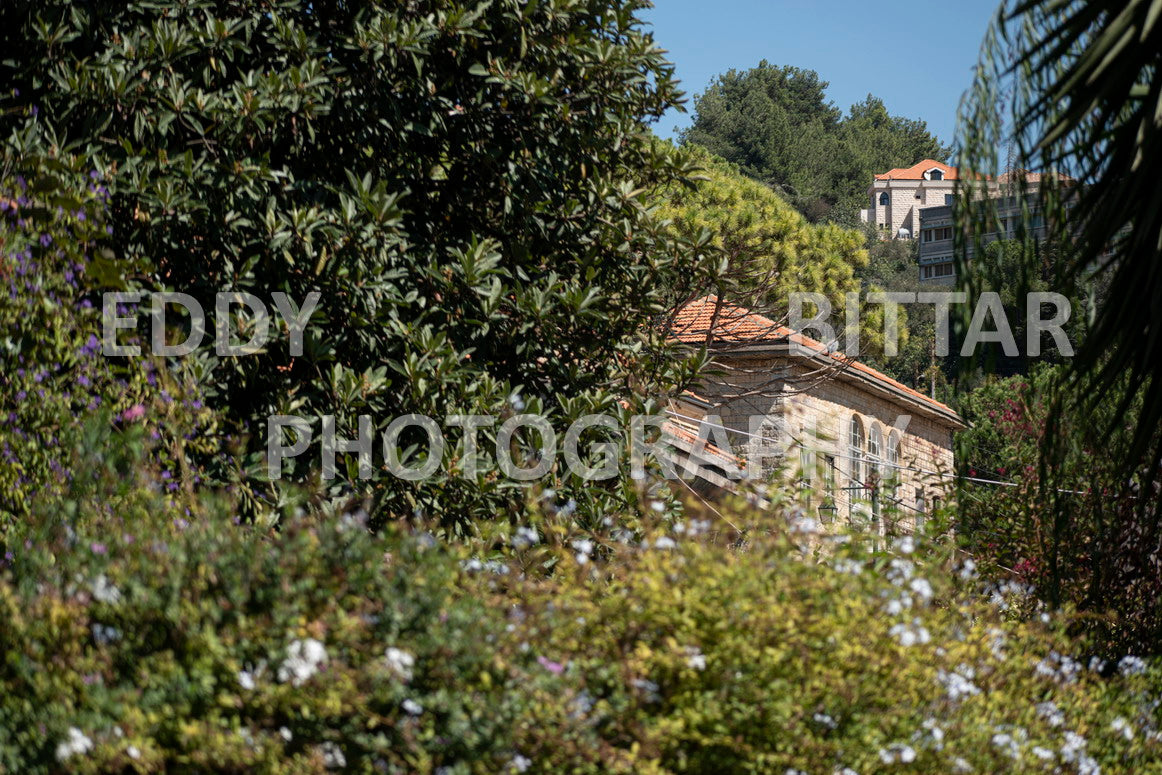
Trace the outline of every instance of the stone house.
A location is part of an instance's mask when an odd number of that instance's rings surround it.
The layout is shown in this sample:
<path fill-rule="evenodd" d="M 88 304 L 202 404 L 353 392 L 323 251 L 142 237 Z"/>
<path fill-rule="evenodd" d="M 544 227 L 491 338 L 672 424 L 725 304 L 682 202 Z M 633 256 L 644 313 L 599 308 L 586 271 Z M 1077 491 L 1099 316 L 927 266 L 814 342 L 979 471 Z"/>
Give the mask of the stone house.
<path fill-rule="evenodd" d="M 914 239 L 920 227 L 919 210 L 926 207 L 951 204 L 958 176 L 957 168 L 930 159 L 926 159 L 909 167 L 892 169 L 885 173 L 876 175 L 868 191 L 870 207 L 861 211 L 861 218 L 865 222 L 873 224 L 884 233 L 884 237 Z"/>
<path fill-rule="evenodd" d="M 967 426 L 954 410 L 864 364 L 828 350 L 819 342 L 790 330 L 753 311 L 707 296 L 684 306 L 674 317 L 671 335 L 687 344 L 708 346 L 723 374 L 708 376 L 696 390 L 672 402 L 673 416 L 690 431 L 701 428 L 702 435 L 744 459 L 750 471 L 766 477 L 780 471 L 798 484 L 803 502 L 822 522 L 848 521 L 882 534 L 914 529 L 931 507 L 949 496 L 953 465 L 953 433 Z"/>

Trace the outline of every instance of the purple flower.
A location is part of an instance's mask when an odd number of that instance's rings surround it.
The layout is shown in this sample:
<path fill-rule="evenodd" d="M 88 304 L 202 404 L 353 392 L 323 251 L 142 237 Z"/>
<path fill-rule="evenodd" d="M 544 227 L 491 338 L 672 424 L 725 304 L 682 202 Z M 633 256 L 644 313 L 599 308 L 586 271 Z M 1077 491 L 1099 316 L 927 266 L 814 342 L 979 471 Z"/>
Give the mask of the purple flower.
<path fill-rule="evenodd" d="M 39 240 L 41 247 L 47 247 L 51 244 L 52 240 L 52 236 L 46 233 L 40 236 Z"/>
<path fill-rule="evenodd" d="M 107 548 L 105 544 L 97 542 L 91 542 L 90 548 L 93 553 L 103 555 L 107 553 Z"/>
<path fill-rule="evenodd" d="M 540 665 L 554 674 L 560 675 L 564 670 L 564 666 L 543 656 L 538 656 L 537 660 Z"/>
<path fill-rule="evenodd" d="M 90 357 L 97 354 L 101 348 L 100 342 L 94 334 L 90 334 L 86 344 L 82 346 L 81 351 L 82 354 Z"/>
<path fill-rule="evenodd" d="M 124 412 L 122 416 L 123 421 L 132 422 L 141 419 L 146 413 L 145 408 L 140 404 L 136 404 Z"/>

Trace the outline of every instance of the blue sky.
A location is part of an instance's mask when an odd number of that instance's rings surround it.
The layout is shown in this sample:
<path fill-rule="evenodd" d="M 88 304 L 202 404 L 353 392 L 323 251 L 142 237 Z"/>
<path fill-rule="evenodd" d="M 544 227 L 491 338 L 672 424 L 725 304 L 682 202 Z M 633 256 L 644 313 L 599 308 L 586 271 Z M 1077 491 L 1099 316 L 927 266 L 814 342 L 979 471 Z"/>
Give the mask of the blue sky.
<path fill-rule="evenodd" d="M 930 129 L 947 145 L 953 140 L 957 108 L 962 94 L 969 86 L 981 41 L 1000 0 L 908 0 L 885 2 L 838 0 L 655 0 L 657 7 L 645 13 L 660 45 L 667 49 L 689 99 L 703 90 L 714 76 L 729 69 L 748 69 L 764 58 L 774 64 L 816 70 L 829 84 L 827 96 L 843 110 L 871 93 L 883 99 L 890 113 L 926 121 Z M 687 127 L 691 115 L 672 111 L 655 129 L 660 134 L 671 138 L 675 126 Z"/>

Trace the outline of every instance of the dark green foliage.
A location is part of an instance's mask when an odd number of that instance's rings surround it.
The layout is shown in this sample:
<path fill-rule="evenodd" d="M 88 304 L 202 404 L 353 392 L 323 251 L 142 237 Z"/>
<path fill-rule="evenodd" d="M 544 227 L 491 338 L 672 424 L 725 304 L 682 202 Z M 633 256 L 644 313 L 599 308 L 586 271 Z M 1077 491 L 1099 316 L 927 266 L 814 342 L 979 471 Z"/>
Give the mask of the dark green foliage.
<path fill-rule="evenodd" d="M 717 78 L 695 101 L 694 124 L 682 134 L 683 142 L 706 146 L 711 152 L 739 165 L 744 173 L 782 191 L 812 221 L 828 219 L 849 225 L 855 225 L 873 175 L 891 168 L 910 165 L 926 158 L 945 161 L 950 151 L 927 131 L 925 123 L 889 115 L 882 101 L 872 95 L 852 106 L 847 116 L 825 98 L 826 83 L 813 71 L 763 62 L 749 71 L 731 70 Z"/>
<path fill-rule="evenodd" d="M 964 165 L 984 174 L 999 172 L 998 148 L 1009 147 L 1007 165 L 1048 173 L 1039 181 L 1020 178 L 1016 193 L 1041 200 L 1051 241 L 1066 247 L 1050 265 L 1049 287 L 1070 295 L 1072 287 L 1100 287 L 1093 322 L 1075 357 L 1040 388 L 1047 426 L 1036 462 L 1038 493 L 1050 556 L 1065 558 L 1051 571 L 1050 598 L 1078 598 L 1073 590 L 1083 586 L 1085 606 L 1095 610 L 1113 609 L 1130 632 L 1115 631 L 1115 638 L 1144 640 L 1157 649 L 1158 611 L 1162 604 L 1158 567 L 1162 551 L 1162 433 L 1162 310 L 1157 302 L 1162 293 L 1162 194 L 1157 182 L 1162 172 L 1162 79 L 1158 78 L 1162 55 L 1162 2 L 1016 0 L 1003 3 L 987 36 L 972 92 L 964 105 L 959 133 Z M 961 226 L 970 239 L 990 230 L 995 213 L 989 200 L 978 199 L 980 206 L 960 208 Z M 1079 501 L 1072 478 L 1092 467 L 1102 489 Z M 1101 549 L 1075 576 L 1068 559 L 1080 543 Z M 987 281 L 963 252 L 958 270 L 973 291 Z M 1013 269 L 1018 276 L 1036 276 L 1041 256 L 1025 254 Z M 1067 464 L 1083 448 L 1080 469 Z M 1029 228 L 1034 212 L 1025 212 L 1023 226 Z"/>
<path fill-rule="evenodd" d="M 668 384 L 666 375 L 637 373 L 650 316 L 659 311 L 667 276 L 689 271 L 698 251 L 682 251 L 656 232 L 644 206 L 652 189 L 684 173 L 678 153 L 651 141 L 647 128 L 679 95 L 664 56 L 636 19 L 643 0 L 536 2 L 306 2 L 73 3 L 20 1 L 0 8 L 4 46 L 0 127 L 14 153 L 67 148 L 88 158 L 113 180 L 109 214 L 118 264 L 133 286 L 189 292 L 212 314 L 215 291 L 251 291 L 270 306 L 272 292 L 285 291 L 298 304 L 315 290 L 323 297 L 308 326 L 303 357 L 290 357 L 288 333 L 275 316 L 270 344 L 260 355 L 220 359 L 204 348 L 195 358 L 207 401 L 245 442 L 240 478 L 248 511 L 264 511 L 275 490 L 256 484 L 269 414 L 337 415 L 340 437 L 354 437 L 356 414 L 373 415 L 377 434 L 396 415 L 498 414 L 515 394 L 559 418 L 607 409 L 619 398 Z M 432 511 L 458 523 L 524 499 L 482 475 L 476 482 L 449 475 L 419 486 L 384 477 L 374 487 L 379 515 Z M 314 421 L 314 444 L 285 474 L 303 482 L 318 468 L 320 424 Z M 600 513 L 601 492 L 589 487 L 581 512 Z M 444 471 L 464 453 L 453 433 Z M 354 479 L 354 455 L 339 464 L 341 479 Z M 329 487 L 331 496 L 362 484 Z"/>

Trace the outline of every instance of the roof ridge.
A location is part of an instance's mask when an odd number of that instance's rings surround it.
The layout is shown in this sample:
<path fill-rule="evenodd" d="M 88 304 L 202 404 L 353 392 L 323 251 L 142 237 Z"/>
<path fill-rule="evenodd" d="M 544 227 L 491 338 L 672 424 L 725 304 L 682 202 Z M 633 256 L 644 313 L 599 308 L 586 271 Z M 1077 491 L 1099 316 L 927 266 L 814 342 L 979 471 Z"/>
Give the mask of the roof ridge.
<path fill-rule="evenodd" d="M 745 307 L 723 300 L 721 309 L 730 308 L 743 313 L 734 320 L 739 321 L 751 319 L 755 325 L 745 326 L 740 323 L 727 333 L 745 340 L 747 330 L 773 332 L 778 339 L 785 339 L 809 349 L 815 350 L 838 362 L 846 365 L 909 396 L 923 401 L 957 417 L 958 413 L 950 407 L 939 401 L 903 384 L 873 367 L 844 354 L 829 350 L 823 343 L 775 322 L 764 316 Z M 717 295 L 710 294 L 682 307 L 675 316 L 675 321 L 685 312 L 697 306 L 704 308 L 719 302 Z M 695 324 L 702 315 L 695 313 L 689 315 L 691 325 Z M 697 340 L 705 338 L 706 330 L 696 331 Z M 754 341 L 768 341 L 770 337 L 765 337 Z M 680 333 L 675 338 L 684 339 Z M 708 318 L 704 325 L 710 325 Z"/>

